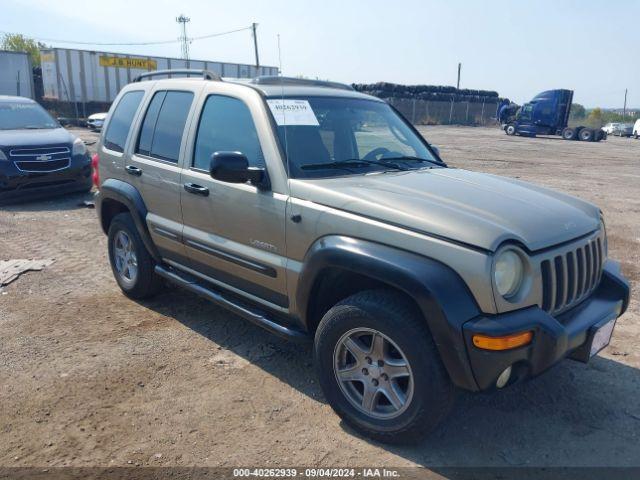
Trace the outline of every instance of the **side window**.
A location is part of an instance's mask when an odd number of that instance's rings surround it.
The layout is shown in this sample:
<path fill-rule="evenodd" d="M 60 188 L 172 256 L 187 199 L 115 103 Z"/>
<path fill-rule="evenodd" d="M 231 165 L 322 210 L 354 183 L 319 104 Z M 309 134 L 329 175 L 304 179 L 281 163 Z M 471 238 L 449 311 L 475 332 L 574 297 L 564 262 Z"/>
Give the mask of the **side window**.
<path fill-rule="evenodd" d="M 155 93 L 149 105 L 140 132 L 136 152 L 145 155 L 172 162 L 178 162 L 180 147 L 188 115 L 193 99 L 193 93 L 177 91 L 160 91 Z"/>
<path fill-rule="evenodd" d="M 123 152 L 128 134 L 130 128 L 135 114 L 144 95 L 144 91 L 132 91 L 126 93 L 120 100 L 116 108 L 111 117 L 108 128 L 104 138 L 104 146 L 108 149 L 118 152 Z"/>
<path fill-rule="evenodd" d="M 208 96 L 202 111 L 195 144 L 193 166 L 198 169 L 209 170 L 211 155 L 217 151 L 239 151 L 246 156 L 251 166 L 264 166 L 264 159 L 256 129 L 249 110 L 244 102 L 235 98 L 217 95 Z"/>
<path fill-rule="evenodd" d="M 147 110 L 141 129 L 138 141 L 136 152 L 147 156 L 151 155 L 151 147 L 156 124 L 159 112 L 166 95 L 166 92 L 157 92 L 152 99 Z"/>
<path fill-rule="evenodd" d="M 532 115 L 533 107 L 532 105 L 526 105 L 524 106 L 523 106 L 521 111 L 520 118 L 524 120 L 530 120 Z"/>

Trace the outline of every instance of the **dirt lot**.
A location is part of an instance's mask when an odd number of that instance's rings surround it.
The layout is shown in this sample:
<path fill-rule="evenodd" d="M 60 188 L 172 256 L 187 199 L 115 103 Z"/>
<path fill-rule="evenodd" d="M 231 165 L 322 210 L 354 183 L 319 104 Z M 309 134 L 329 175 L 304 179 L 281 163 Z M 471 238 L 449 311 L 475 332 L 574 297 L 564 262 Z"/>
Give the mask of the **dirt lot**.
<path fill-rule="evenodd" d="M 620 319 L 611 346 L 588 365 L 566 361 L 538 379 L 493 396 L 463 394 L 450 420 L 418 447 L 388 447 L 361 438 L 344 426 L 326 403 L 315 380 L 308 347 L 289 344 L 220 309 L 182 291 L 172 290 L 155 300 L 138 304 L 122 296 L 113 280 L 106 257 L 106 242 L 92 210 L 80 207 L 81 195 L 0 209 L 0 258 L 56 258 L 56 262 L 42 272 L 26 274 L 0 292 L 0 466 L 112 466 L 116 465 L 245 466 L 423 466 L 437 472 L 445 466 L 596 465 L 640 465 L 640 307 L 638 294 L 640 273 L 640 141 L 612 138 L 602 143 L 568 142 L 556 139 L 508 137 L 497 129 L 477 128 L 425 127 L 422 132 L 440 148 L 444 159 L 454 166 L 515 177 L 568 192 L 598 204 L 606 214 L 611 256 L 620 260 L 635 292 L 629 311 Z M 96 136 L 82 131 L 84 138 Z"/>

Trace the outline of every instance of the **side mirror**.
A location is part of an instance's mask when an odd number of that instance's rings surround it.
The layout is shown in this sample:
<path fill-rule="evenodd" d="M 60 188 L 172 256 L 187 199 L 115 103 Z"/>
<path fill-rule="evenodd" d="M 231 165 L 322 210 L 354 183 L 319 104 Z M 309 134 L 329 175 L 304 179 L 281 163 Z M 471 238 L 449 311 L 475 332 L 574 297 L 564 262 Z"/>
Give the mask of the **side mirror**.
<path fill-rule="evenodd" d="M 438 157 L 440 157 L 440 152 L 439 148 L 434 145 L 430 144 L 431 149 L 435 152 Z"/>
<path fill-rule="evenodd" d="M 217 180 L 230 183 L 245 183 L 248 181 L 255 185 L 261 189 L 265 189 L 269 188 L 269 183 L 267 174 L 265 168 L 250 167 L 246 156 L 240 152 L 219 151 L 212 154 L 210 166 L 210 173 L 211 177 Z"/>

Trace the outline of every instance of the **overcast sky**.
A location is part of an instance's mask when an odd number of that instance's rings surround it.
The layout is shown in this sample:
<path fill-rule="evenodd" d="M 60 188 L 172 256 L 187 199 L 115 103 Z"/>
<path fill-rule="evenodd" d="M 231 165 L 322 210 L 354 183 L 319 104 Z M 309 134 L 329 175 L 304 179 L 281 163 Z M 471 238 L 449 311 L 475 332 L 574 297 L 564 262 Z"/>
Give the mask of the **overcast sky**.
<path fill-rule="evenodd" d="M 409 84 L 455 85 L 458 61 L 463 63 L 461 87 L 493 90 L 522 104 L 545 89 L 566 88 L 576 90 L 574 100 L 587 106 L 622 107 L 625 87 L 629 89 L 629 105 L 640 107 L 640 62 L 638 57 L 640 0 L 594 1 L 589 0 L 473 1 L 382 0 L 264 1 L 218 0 L 134 0 L 74 1 L 0 0 L 0 30 L 53 39 L 104 42 L 133 42 L 177 39 L 180 30 L 174 18 L 181 13 L 189 16 L 188 35 L 196 36 L 231 30 L 257 22 L 261 64 L 278 66 L 277 33 L 281 36 L 283 71 L 285 75 L 301 75 L 352 83 L 385 81 Z M 252 38 L 248 30 L 231 35 L 192 42 L 190 49 L 192 59 L 254 63 Z M 78 47 L 88 49 L 176 57 L 180 56 L 180 44 L 158 46 Z M 54 46 L 77 48 L 68 44 L 48 42 Z"/>

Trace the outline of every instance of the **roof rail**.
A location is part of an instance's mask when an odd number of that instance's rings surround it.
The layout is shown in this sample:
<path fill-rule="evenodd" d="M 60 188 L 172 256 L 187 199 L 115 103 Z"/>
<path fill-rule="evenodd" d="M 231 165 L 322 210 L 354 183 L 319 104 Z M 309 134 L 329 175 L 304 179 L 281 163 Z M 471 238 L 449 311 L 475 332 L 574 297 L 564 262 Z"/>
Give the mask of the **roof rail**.
<path fill-rule="evenodd" d="M 138 82 L 155 76 L 168 75 L 180 74 L 181 75 L 199 75 L 204 79 L 209 80 L 222 81 L 222 78 L 216 73 L 212 72 L 208 70 L 192 69 L 170 69 L 166 70 L 159 70 L 153 71 L 139 75 L 133 79 L 133 82 Z"/>
<path fill-rule="evenodd" d="M 271 76 L 260 76 L 251 80 L 251 83 L 261 85 L 267 85 L 308 86 L 331 88 L 346 90 L 355 90 L 350 85 L 329 81 L 307 79 L 291 77 Z"/>

